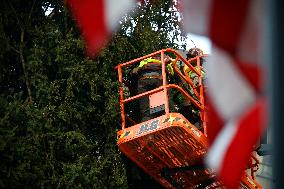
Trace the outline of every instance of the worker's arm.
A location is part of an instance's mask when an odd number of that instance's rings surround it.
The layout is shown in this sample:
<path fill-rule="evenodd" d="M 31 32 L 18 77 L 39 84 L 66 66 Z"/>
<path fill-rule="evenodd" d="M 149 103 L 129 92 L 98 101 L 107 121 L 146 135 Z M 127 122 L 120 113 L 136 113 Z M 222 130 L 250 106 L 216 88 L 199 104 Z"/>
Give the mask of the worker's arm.
<path fill-rule="evenodd" d="M 139 70 L 145 65 L 148 63 L 148 59 L 146 59 L 142 60 L 139 64 L 139 66 L 133 69 L 130 73 L 132 76 L 137 75 Z"/>

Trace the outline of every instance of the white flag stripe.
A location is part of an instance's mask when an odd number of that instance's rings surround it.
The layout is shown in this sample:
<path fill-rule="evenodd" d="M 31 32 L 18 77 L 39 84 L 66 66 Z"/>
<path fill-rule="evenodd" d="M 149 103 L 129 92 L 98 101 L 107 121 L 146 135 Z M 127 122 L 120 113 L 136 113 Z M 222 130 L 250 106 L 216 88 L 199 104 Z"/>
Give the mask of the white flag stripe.
<path fill-rule="evenodd" d="M 229 2 L 225 0 L 197 0 L 183 0 L 186 6 L 183 8 L 184 16 L 185 31 L 211 37 L 213 48 L 207 64 L 205 64 L 208 78 L 207 83 L 208 88 L 207 93 L 209 97 L 208 101 L 212 109 L 208 110 L 210 117 L 208 124 L 208 136 L 211 143 L 205 159 L 209 166 L 215 169 L 219 178 L 226 187 L 235 189 L 239 188 L 239 182 L 243 173 L 243 167 L 247 166 L 250 150 L 260 135 L 260 128 L 263 124 L 256 110 L 247 117 L 248 123 L 244 119 L 245 113 L 249 108 L 254 107 L 259 97 L 259 92 L 261 85 L 257 83 L 262 76 L 261 73 L 260 55 L 265 54 L 263 42 L 266 38 L 263 34 L 265 30 L 263 26 L 265 14 L 263 0 L 254 0 Z M 248 141 L 243 144 L 241 140 Z M 249 62 L 251 65 L 244 65 Z M 218 43 L 218 47 L 214 46 Z"/>
<path fill-rule="evenodd" d="M 119 24 L 119 22 L 123 16 L 124 15 L 130 11 L 132 9 L 134 9 L 137 3 L 137 0 L 105 0 L 105 14 L 107 29 L 111 32 L 115 30 Z"/>
<path fill-rule="evenodd" d="M 197 0 L 199 1 L 193 0 L 184 0 L 182 1 L 183 5 L 182 9 L 185 11 L 183 11 L 184 21 L 184 27 L 185 31 L 200 35 L 204 35 L 208 36 L 208 28 L 210 25 L 210 21 L 211 5 L 212 1 L 204 0 Z"/>
<path fill-rule="evenodd" d="M 208 92 L 212 100 L 214 106 L 221 117 L 224 121 L 228 121 L 233 117 L 238 117 L 245 109 L 247 107 L 251 105 L 255 102 L 256 96 L 254 89 L 250 85 L 244 78 L 239 71 L 235 66 L 233 62 L 234 61 L 227 53 L 215 46 L 213 46 L 212 54 L 209 59 L 211 64 L 206 64 L 208 73 Z"/>
<path fill-rule="evenodd" d="M 220 173 L 220 169 L 222 168 L 223 161 L 225 157 L 225 153 L 226 153 L 229 147 L 237 132 L 238 127 L 236 127 L 236 123 L 233 121 L 232 121 L 227 124 L 224 127 L 219 133 L 214 142 L 209 149 L 209 150 L 205 159 L 206 163 L 211 167 L 218 173 Z"/>

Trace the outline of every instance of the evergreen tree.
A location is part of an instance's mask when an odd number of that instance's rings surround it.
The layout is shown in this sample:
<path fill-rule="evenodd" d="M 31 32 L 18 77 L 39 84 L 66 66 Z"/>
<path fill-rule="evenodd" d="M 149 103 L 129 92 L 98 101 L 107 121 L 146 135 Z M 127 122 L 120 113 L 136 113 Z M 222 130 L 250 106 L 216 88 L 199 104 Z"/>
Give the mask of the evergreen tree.
<path fill-rule="evenodd" d="M 126 171 L 119 152 L 116 146 L 116 133 L 120 127 L 120 112 L 118 102 L 118 92 L 117 75 L 113 68 L 120 63 L 163 48 L 172 47 L 179 47 L 174 43 L 181 34 L 178 25 L 179 19 L 174 5 L 165 0 L 161 0 L 154 4 L 147 4 L 139 6 L 138 14 L 125 16 L 121 30 L 116 33 L 108 45 L 97 58 L 92 60 L 85 56 L 83 43 L 78 30 L 62 0 L 33 0 L 29 1 L 15 0 L 5 0 L 1 3 L 0 18 L 0 92 L 0 188 L 127 188 Z"/>

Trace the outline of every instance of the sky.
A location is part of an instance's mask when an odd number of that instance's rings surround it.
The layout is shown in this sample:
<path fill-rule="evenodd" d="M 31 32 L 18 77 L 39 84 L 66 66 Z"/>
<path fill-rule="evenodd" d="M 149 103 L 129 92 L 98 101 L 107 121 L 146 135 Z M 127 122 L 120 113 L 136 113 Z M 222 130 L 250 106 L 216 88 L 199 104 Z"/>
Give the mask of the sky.
<path fill-rule="evenodd" d="M 196 46 L 198 48 L 202 49 L 204 53 L 205 54 L 209 54 L 211 53 L 211 49 L 212 45 L 210 40 L 207 37 L 193 34 L 192 35 L 191 33 L 187 35 L 187 40 L 186 44 L 187 44 L 186 48 L 187 50 Z M 195 42 L 195 46 L 194 44 Z"/>

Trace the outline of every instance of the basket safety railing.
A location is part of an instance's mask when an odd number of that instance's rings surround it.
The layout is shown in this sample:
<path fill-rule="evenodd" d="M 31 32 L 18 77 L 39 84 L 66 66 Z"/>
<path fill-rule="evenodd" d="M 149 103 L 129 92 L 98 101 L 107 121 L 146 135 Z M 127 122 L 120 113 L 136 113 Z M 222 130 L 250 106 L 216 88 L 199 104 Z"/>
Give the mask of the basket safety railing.
<path fill-rule="evenodd" d="M 201 119 L 203 123 L 204 134 L 206 135 L 207 130 L 205 121 L 204 116 L 205 118 L 204 109 L 205 111 L 204 102 L 204 90 L 202 81 L 203 77 L 200 70 L 201 65 L 200 64 L 200 60 L 201 56 L 188 60 L 184 58 L 176 51 L 172 49 L 168 48 L 169 49 L 163 49 L 155 52 L 127 62 L 122 63 L 115 67 L 118 71 L 118 77 L 120 86 L 119 90 L 120 96 L 121 120 L 122 120 L 122 129 L 126 128 L 126 119 L 131 121 L 131 123 L 136 123 L 133 120 L 125 115 L 125 104 L 143 97 L 162 91 L 164 91 L 163 95 L 165 100 L 165 114 L 169 114 L 169 106 L 168 89 L 174 89 L 178 91 L 200 111 Z M 162 74 L 162 85 L 155 89 L 139 94 L 126 98 L 125 99 L 123 85 L 127 85 L 127 83 L 123 77 L 123 69 L 134 64 L 138 63 L 143 60 L 152 57 L 161 56 Z M 170 54 L 175 57 L 172 63 L 174 74 L 176 74 L 184 81 L 193 89 L 195 95 L 198 99 L 193 98 L 193 96 L 188 94 L 187 90 L 181 87 L 176 84 L 167 84 L 167 75 L 165 59 L 165 53 Z M 199 77 L 199 83 L 198 88 L 193 84 L 192 80 L 183 73 L 181 71 L 177 66 L 178 61 L 182 62 L 193 72 Z M 192 61 L 197 61 L 197 66 L 193 67 L 191 64 Z"/>

